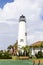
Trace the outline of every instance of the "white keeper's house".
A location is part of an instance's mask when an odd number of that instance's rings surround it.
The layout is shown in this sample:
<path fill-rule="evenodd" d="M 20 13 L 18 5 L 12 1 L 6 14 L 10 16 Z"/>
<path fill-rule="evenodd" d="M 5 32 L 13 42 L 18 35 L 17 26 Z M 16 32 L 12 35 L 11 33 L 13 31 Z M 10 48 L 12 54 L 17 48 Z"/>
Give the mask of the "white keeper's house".
<path fill-rule="evenodd" d="M 43 41 L 40 41 L 36 42 L 31 45 L 30 44 L 31 50 L 31 55 L 33 55 L 33 56 L 40 51 L 42 51 L 43 53 Z"/>

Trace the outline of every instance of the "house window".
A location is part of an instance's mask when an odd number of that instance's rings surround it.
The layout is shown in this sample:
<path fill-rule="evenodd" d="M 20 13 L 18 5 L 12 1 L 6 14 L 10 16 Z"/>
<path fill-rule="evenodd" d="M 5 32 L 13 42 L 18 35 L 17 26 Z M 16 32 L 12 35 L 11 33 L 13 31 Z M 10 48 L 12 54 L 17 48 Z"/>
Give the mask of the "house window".
<path fill-rule="evenodd" d="M 25 40 L 21 39 L 20 38 L 20 42 L 23 42 Z"/>
<path fill-rule="evenodd" d="M 25 36 L 27 36 L 27 33 L 25 33 Z"/>

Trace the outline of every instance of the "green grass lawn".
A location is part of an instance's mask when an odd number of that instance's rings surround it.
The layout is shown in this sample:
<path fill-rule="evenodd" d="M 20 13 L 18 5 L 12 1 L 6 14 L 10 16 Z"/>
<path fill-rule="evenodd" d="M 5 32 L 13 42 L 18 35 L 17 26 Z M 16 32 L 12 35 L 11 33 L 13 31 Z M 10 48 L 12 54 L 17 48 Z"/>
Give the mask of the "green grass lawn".
<path fill-rule="evenodd" d="M 32 60 L 15 60 L 17 61 L 13 60 L 0 60 L 0 65 L 33 65 L 33 64 Z M 43 65 L 43 64 L 39 64 L 42 65 Z M 35 65 L 37 65 L 36 63 Z"/>

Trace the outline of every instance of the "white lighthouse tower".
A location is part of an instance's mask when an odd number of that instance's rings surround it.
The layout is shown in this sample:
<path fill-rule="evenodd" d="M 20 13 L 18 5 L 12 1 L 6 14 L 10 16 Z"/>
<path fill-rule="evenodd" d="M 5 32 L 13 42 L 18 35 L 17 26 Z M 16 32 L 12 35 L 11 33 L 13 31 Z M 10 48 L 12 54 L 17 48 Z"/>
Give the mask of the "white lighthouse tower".
<path fill-rule="evenodd" d="M 25 16 L 21 15 L 23 16 L 20 16 L 19 21 L 19 26 L 18 39 L 18 47 L 19 49 L 23 47 L 24 46 L 26 46 L 27 42 L 27 38 L 26 25 L 26 20 Z"/>

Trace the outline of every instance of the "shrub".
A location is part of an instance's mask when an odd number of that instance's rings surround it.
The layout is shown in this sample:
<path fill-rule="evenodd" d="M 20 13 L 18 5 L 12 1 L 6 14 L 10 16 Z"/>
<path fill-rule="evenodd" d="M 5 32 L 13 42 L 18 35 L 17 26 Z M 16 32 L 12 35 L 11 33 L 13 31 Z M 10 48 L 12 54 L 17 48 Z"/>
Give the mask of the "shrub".
<path fill-rule="evenodd" d="M 12 59 L 12 56 L 5 52 L 6 53 L 0 53 L 0 59 Z"/>
<path fill-rule="evenodd" d="M 34 55 L 38 58 L 43 58 L 42 51 L 40 51 L 36 54 Z"/>

